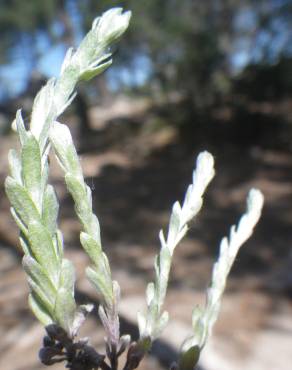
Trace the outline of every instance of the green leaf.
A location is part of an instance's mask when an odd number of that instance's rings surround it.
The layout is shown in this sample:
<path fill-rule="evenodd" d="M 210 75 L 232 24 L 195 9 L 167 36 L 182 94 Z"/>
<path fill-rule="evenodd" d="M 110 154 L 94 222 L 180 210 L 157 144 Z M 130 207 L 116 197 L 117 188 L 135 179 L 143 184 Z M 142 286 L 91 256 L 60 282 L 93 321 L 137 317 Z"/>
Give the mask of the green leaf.
<path fill-rule="evenodd" d="M 57 155 L 59 160 L 65 169 L 65 171 L 69 172 L 73 175 L 82 179 L 83 179 L 82 171 L 77 153 L 73 142 L 69 128 L 65 125 L 58 122 L 54 122 L 54 123 L 50 130 L 50 139 Z"/>
<path fill-rule="evenodd" d="M 75 210 L 79 218 L 82 223 L 85 230 L 87 231 L 88 227 L 90 227 L 92 216 L 92 209 L 88 206 L 86 190 L 82 182 L 77 178 L 69 173 L 65 174 L 65 180 L 68 190 L 72 196 L 74 200 L 75 204 Z"/>
<path fill-rule="evenodd" d="M 161 248 L 160 254 L 159 256 L 160 270 L 163 274 L 164 271 L 169 271 L 169 270 L 171 263 L 171 254 L 167 246 L 165 246 Z"/>
<path fill-rule="evenodd" d="M 27 132 L 25 128 L 24 122 L 23 121 L 21 113 L 21 110 L 18 110 L 16 114 L 16 125 L 20 141 L 20 142 L 23 146 L 27 138 Z"/>
<path fill-rule="evenodd" d="M 10 211 L 17 225 L 22 233 L 27 237 L 28 234 L 27 233 L 28 231 L 26 227 L 15 211 L 11 206 Z"/>
<path fill-rule="evenodd" d="M 58 201 L 54 189 L 51 185 L 48 185 L 45 191 L 43 199 L 42 221 L 44 225 L 46 225 L 47 228 L 51 235 L 52 236 L 55 234 L 57 226 L 57 219 L 58 215 L 59 207 Z"/>
<path fill-rule="evenodd" d="M 48 153 L 48 149 L 47 148 L 47 153 L 43 154 L 42 157 L 42 164 L 41 181 L 41 190 L 40 190 L 42 194 L 45 192 L 47 186 L 49 174 L 49 165 L 47 157 Z"/>
<path fill-rule="evenodd" d="M 115 7 L 103 13 L 101 17 L 94 21 L 93 25 L 93 29 L 97 34 L 99 39 L 104 43 L 109 44 L 115 41 L 120 38 L 122 34 L 126 31 L 127 27 L 128 27 L 131 16 L 131 12 L 127 11 L 123 13 L 123 9 L 119 7 Z"/>
<path fill-rule="evenodd" d="M 180 223 L 181 207 L 179 203 L 180 202 L 175 202 L 172 209 L 172 213 L 170 219 L 168 235 L 167 242 L 169 244 L 175 244 L 176 241 L 175 238 L 179 232 L 181 224 L 180 226 Z"/>
<path fill-rule="evenodd" d="M 169 319 L 169 315 L 167 311 L 164 311 L 163 313 L 156 322 L 155 325 L 154 329 L 152 334 L 154 338 L 157 338 L 162 332 L 165 328 L 167 324 Z"/>
<path fill-rule="evenodd" d="M 22 177 L 24 184 L 37 206 L 41 205 L 40 204 L 40 200 L 41 178 L 41 155 L 39 145 L 37 141 L 32 134 L 29 133 L 25 142 L 22 149 Z"/>
<path fill-rule="evenodd" d="M 100 228 L 99 220 L 95 214 L 92 214 L 92 217 L 90 225 L 90 233 L 95 239 L 99 245 L 101 245 Z"/>
<path fill-rule="evenodd" d="M 160 283 L 159 286 L 159 290 L 160 288 L 159 294 L 161 301 L 159 304 L 163 303 L 164 298 L 168 283 L 168 280 L 171 263 L 171 255 L 169 250 L 167 246 L 163 246 L 165 247 L 162 247 L 158 258 L 157 261 L 158 266 L 156 266 L 156 273 L 158 273 Z"/>
<path fill-rule="evenodd" d="M 29 243 L 26 236 L 27 235 L 23 235 L 22 232 L 19 239 L 20 243 L 20 244 L 23 250 L 24 254 L 28 256 L 32 256 L 33 254 L 29 245 Z"/>
<path fill-rule="evenodd" d="M 188 350 L 182 353 L 181 354 L 179 360 L 179 370 L 194 370 L 196 365 L 197 365 L 200 355 L 200 350 L 199 346 L 196 345 L 191 347 Z"/>
<path fill-rule="evenodd" d="M 94 67 L 90 67 L 84 71 L 83 71 L 79 77 L 80 80 L 88 81 L 105 71 L 112 63 L 112 60 L 110 60 L 102 64 L 98 65 Z"/>
<path fill-rule="evenodd" d="M 203 316 L 204 312 L 202 308 L 198 305 L 194 307 L 192 314 L 192 325 L 195 332 L 197 327 L 199 321 L 200 321 Z"/>
<path fill-rule="evenodd" d="M 35 138 L 39 140 L 42 149 L 45 142 L 44 142 L 47 137 L 48 128 L 50 121 L 49 117 L 54 109 L 53 105 L 54 101 L 55 78 L 51 78 L 47 83 L 38 93 L 34 100 L 32 112 L 31 116 L 30 129 Z"/>
<path fill-rule="evenodd" d="M 78 61 L 79 65 L 81 66 L 81 70 L 83 70 L 90 64 L 98 57 L 102 55 L 104 51 L 105 45 L 99 45 L 98 42 L 99 41 L 95 34 L 92 30 L 90 30 L 83 39 L 80 44 L 73 57 L 74 59 Z M 80 70 L 79 73 L 83 73 Z M 96 47 L 91 47 L 94 45 Z"/>
<path fill-rule="evenodd" d="M 101 250 L 101 246 L 97 243 L 98 242 L 94 239 L 88 234 L 84 232 L 81 232 L 80 236 L 80 240 L 83 247 L 91 259 L 94 264 L 98 265 L 99 262 L 102 257 Z"/>
<path fill-rule="evenodd" d="M 55 314 L 58 322 L 67 332 L 71 333 L 73 329 L 73 325 L 75 317 L 76 309 L 76 304 L 74 298 L 74 293 L 75 273 L 74 266 L 69 260 L 65 259 L 62 262 L 61 274 L 60 276 L 59 287 L 55 307 Z"/>
<path fill-rule="evenodd" d="M 33 292 L 35 299 L 39 304 L 43 306 L 50 315 L 53 315 L 54 311 L 54 302 L 52 302 L 46 294 L 41 288 L 36 281 L 29 277 L 27 279 L 31 292 Z"/>
<path fill-rule="evenodd" d="M 89 280 L 93 285 L 102 299 L 103 299 L 108 306 L 111 306 L 113 303 L 113 294 L 112 289 L 111 282 L 104 278 L 104 276 L 101 271 L 96 272 L 95 270 L 90 267 L 86 267 L 86 275 Z"/>
<path fill-rule="evenodd" d="M 23 265 L 24 269 L 26 272 L 30 277 L 40 288 L 48 298 L 52 305 L 53 304 L 55 300 L 57 291 L 50 279 L 47 273 L 46 269 L 45 269 L 35 260 L 32 257 L 28 256 L 24 256 L 23 259 Z"/>
<path fill-rule="evenodd" d="M 62 233 L 58 228 L 56 232 L 56 237 L 55 242 L 57 247 L 57 251 L 60 259 L 63 258 L 64 249 L 63 244 L 63 237 Z"/>
<path fill-rule="evenodd" d="M 29 239 L 32 251 L 36 259 L 42 267 L 47 269 L 49 275 L 52 279 L 55 285 L 57 284 L 58 280 L 59 271 L 60 263 L 57 256 L 55 248 L 50 235 L 48 231 L 41 223 L 32 221 L 28 226 L 28 231 Z"/>
<path fill-rule="evenodd" d="M 74 48 L 72 47 L 70 47 L 67 51 L 61 67 L 61 74 L 63 74 L 63 73 L 68 66 L 69 68 L 69 66 L 72 62 L 72 58 L 74 54 Z"/>
<path fill-rule="evenodd" d="M 29 296 L 29 305 L 31 309 L 40 322 L 45 326 L 46 326 L 53 323 L 53 319 L 52 318 L 48 312 L 35 297 L 34 293 L 31 293 Z"/>
<path fill-rule="evenodd" d="M 88 304 L 86 305 L 80 305 L 76 310 L 73 324 L 72 329 L 72 333 L 74 337 L 77 333 L 80 327 L 81 327 L 89 313 L 93 310 L 94 306 L 93 304 Z"/>
<path fill-rule="evenodd" d="M 59 286 L 62 287 L 72 294 L 72 297 L 74 293 L 75 275 L 75 270 L 73 265 L 72 262 L 66 259 L 63 259 L 62 262 L 60 278 L 59 282 Z"/>
<path fill-rule="evenodd" d="M 59 325 L 69 333 L 73 330 L 73 326 L 75 314 L 76 304 L 70 292 L 64 288 L 59 288 L 55 306 L 55 311 L 54 311 L 56 319 Z"/>
<path fill-rule="evenodd" d="M 120 286 L 116 280 L 113 280 L 112 283 L 113 296 L 114 298 L 115 306 L 118 307 L 120 301 L 121 295 L 121 290 Z"/>
<path fill-rule="evenodd" d="M 146 318 L 144 314 L 142 312 L 138 311 L 137 313 L 137 317 L 138 325 L 140 336 L 145 334 L 146 327 L 147 323 Z"/>
<path fill-rule="evenodd" d="M 22 184 L 21 167 L 20 157 L 19 156 L 16 150 L 12 149 L 8 151 L 10 152 L 9 153 L 8 155 L 9 167 L 10 173 L 12 177 L 13 178 L 20 184 Z"/>
<path fill-rule="evenodd" d="M 187 346 L 191 347 L 192 346 L 197 345 L 202 349 L 204 345 L 204 341 L 206 337 L 208 329 L 208 318 L 204 315 L 206 315 L 207 311 L 205 311 L 199 306 L 195 306 L 192 313 L 192 321 L 193 333 L 192 337 L 188 340 L 186 342 L 184 347 L 186 348 Z"/>
<path fill-rule="evenodd" d="M 147 285 L 146 294 L 146 298 L 147 304 L 149 307 L 154 298 L 155 294 L 155 286 L 153 282 L 152 282 Z"/>
<path fill-rule="evenodd" d="M 59 116 L 66 108 L 67 102 L 74 90 L 76 84 L 77 84 L 80 71 L 80 67 L 76 63 L 72 63 L 67 66 L 63 71 L 60 79 L 57 81 L 55 91 L 55 100 L 54 100 L 56 107 L 56 115 Z"/>
<path fill-rule="evenodd" d="M 98 267 L 101 271 L 102 274 L 107 277 L 108 280 L 111 281 L 111 272 L 110 268 L 109 261 L 106 254 L 103 251 L 102 253 L 102 257 L 101 261 L 98 266 Z"/>
<path fill-rule="evenodd" d="M 6 193 L 13 207 L 24 223 L 28 225 L 30 221 L 35 220 L 40 220 L 40 215 L 36 207 L 27 190 L 15 180 L 9 176 L 5 179 L 5 185 Z"/>

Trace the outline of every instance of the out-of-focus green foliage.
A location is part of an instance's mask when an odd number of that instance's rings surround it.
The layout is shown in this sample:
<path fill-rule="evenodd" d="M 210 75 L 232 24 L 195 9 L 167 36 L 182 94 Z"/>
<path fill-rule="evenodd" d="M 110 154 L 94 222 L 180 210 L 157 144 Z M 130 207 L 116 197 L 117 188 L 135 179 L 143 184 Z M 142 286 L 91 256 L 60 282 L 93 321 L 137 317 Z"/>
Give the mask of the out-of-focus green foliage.
<path fill-rule="evenodd" d="M 26 54 L 26 63 L 32 69 L 36 67 L 41 52 L 38 46 L 37 38 L 41 32 L 51 44 L 55 42 L 64 42 L 67 48 L 76 42 L 76 35 L 83 33 L 90 27 L 92 14 L 101 13 L 109 7 L 122 6 L 133 11 L 134 16 L 131 29 L 119 46 L 119 54 L 115 68 L 124 68 L 130 71 L 129 75 L 133 76 L 137 70 L 146 77 L 145 90 L 164 92 L 176 91 L 197 108 L 212 104 L 231 92 L 233 70 L 236 65 L 235 59 L 245 50 L 247 62 L 256 65 L 266 64 L 268 66 L 292 52 L 291 42 L 292 32 L 291 24 L 292 16 L 292 2 L 288 0 L 167 0 L 149 0 L 145 1 L 129 0 L 120 1 L 116 0 L 60 0 L 49 0 L 42 2 L 37 0 L 15 1 L 2 0 L 0 4 L 0 64 L 14 57 L 15 47 L 20 45 Z M 146 66 L 140 59 L 146 60 Z"/>
<path fill-rule="evenodd" d="M 256 63 L 271 62 L 273 55 L 280 56 L 286 52 L 289 45 L 287 39 L 278 50 L 274 50 L 279 34 L 285 29 L 289 37 L 289 25 L 292 18 L 292 3 L 288 1 L 263 0 L 259 1 L 251 0 L 183 0 L 150 0 L 143 2 L 134 0 L 120 1 L 98 1 L 88 0 L 78 4 L 85 26 L 89 21 L 91 12 L 103 10 L 107 5 L 114 6 L 121 4 L 127 8 L 132 9 L 134 16 L 133 24 L 129 33 L 123 42 L 120 52 L 128 64 L 140 54 L 148 56 L 151 62 L 152 68 L 149 85 L 159 86 L 162 91 L 179 91 L 198 107 L 214 102 L 217 98 L 230 92 L 232 73 L 231 59 L 240 48 L 237 44 L 244 41 L 249 43 L 250 49 L 251 61 L 255 58 Z"/>
<path fill-rule="evenodd" d="M 260 101 L 277 100 L 292 96 L 291 95 L 292 89 L 292 62 L 291 58 L 281 58 L 279 62 L 273 65 L 263 64 L 248 66 L 236 80 L 234 86 L 234 92 L 239 93 L 245 96 L 250 100 Z"/>
<path fill-rule="evenodd" d="M 6 0 L 2 0 L 0 4 L 0 31 L 1 35 L 0 48 L 0 62 L 3 63 L 9 61 L 12 49 L 19 44 L 22 44 L 23 48 L 27 47 L 27 53 L 26 57 L 28 60 L 37 57 L 34 52 L 35 37 L 37 32 L 44 31 L 50 38 L 54 38 L 54 33 L 52 27 L 54 21 L 60 14 L 64 1 L 51 0 L 43 2 L 36 0 L 28 0 L 24 1 L 18 0 L 12 1 Z"/>
<path fill-rule="evenodd" d="M 141 54 L 147 56 L 151 62 L 152 68 L 150 78 L 150 84 L 158 85 L 162 91 L 177 90 L 192 98 L 198 104 L 208 97 L 210 91 L 220 90 L 221 86 L 219 81 L 224 79 L 224 49 L 221 45 L 221 38 L 226 36 L 218 31 L 223 22 L 230 28 L 230 17 L 227 22 L 220 20 L 221 12 L 216 10 L 216 5 L 214 1 L 210 0 L 204 2 L 187 0 L 182 2 L 180 1 L 150 0 L 144 3 L 130 0 L 122 2 L 124 6 L 131 8 L 135 16 L 132 27 L 126 40 L 124 40 L 125 48 L 121 47 L 121 53 L 128 64 Z M 109 3 L 105 1 L 89 1 L 79 9 L 84 13 L 84 18 L 85 25 L 89 17 L 86 13 L 94 11 L 96 7 L 103 8 Z M 110 1 L 111 5 L 116 5 L 119 1 Z M 222 85 L 228 85 L 223 80 Z"/>

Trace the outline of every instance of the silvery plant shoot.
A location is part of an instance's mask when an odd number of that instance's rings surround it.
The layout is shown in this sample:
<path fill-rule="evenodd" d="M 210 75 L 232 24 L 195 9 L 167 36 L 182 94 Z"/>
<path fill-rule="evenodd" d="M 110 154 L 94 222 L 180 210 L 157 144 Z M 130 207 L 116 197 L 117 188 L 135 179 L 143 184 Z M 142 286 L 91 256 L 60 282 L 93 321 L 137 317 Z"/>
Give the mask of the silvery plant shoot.
<path fill-rule="evenodd" d="M 187 232 L 190 224 L 202 208 L 204 192 L 215 174 L 213 156 L 205 151 L 198 155 L 190 184 L 181 203 L 176 201 L 172 208 L 168 229 L 159 233 L 161 247 L 154 264 L 154 281 L 147 284 L 145 311 L 136 313 L 140 337 L 133 339 L 128 335 L 120 336 L 119 323 L 119 311 L 120 289 L 118 282 L 113 280 L 109 261 L 103 249 L 98 218 L 93 209 L 91 189 L 85 183 L 81 165 L 68 126 L 58 121 L 59 117 L 76 97 L 76 84 L 82 80 L 89 80 L 101 73 L 112 64 L 110 46 L 120 38 L 130 24 L 131 12 L 114 7 L 94 20 L 92 27 L 76 50 L 70 48 L 67 52 L 58 78 L 51 78 L 35 97 L 29 127 L 25 126 L 20 109 L 11 127 L 17 132 L 20 144 L 20 150 L 11 149 L 9 153 L 10 173 L 5 182 L 6 193 L 11 204 L 11 213 L 20 231 L 19 239 L 24 254 L 22 262 L 30 289 L 28 300 L 31 310 L 47 330 L 39 356 L 43 364 L 50 365 L 64 361 L 67 368 L 78 370 L 100 369 L 105 370 L 135 370 L 168 323 L 169 315 L 164 306 L 172 260 L 176 248 Z M 171 366 L 173 370 L 193 370 L 208 339 L 218 315 L 227 277 L 241 245 L 250 237 L 260 217 L 263 204 L 263 196 L 259 190 L 252 189 L 248 194 L 246 213 L 241 217 L 237 226 L 232 226 L 229 235 L 220 242 L 219 257 L 214 265 L 204 307 L 194 306 L 192 318 L 192 336 L 183 339 L 177 362 Z M 105 331 L 105 352 L 100 354 L 91 346 L 88 339 L 78 338 L 78 330 L 92 309 L 93 305 L 78 305 L 74 297 L 75 285 L 75 271 L 72 262 L 64 257 L 64 249 L 62 233 L 58 226 L 59 205 L 54 188 L 48 181 L 50 171 L 48 156 L 52 150 L 63 172 L 65 184 L 74 201 L 76 214 L 81 224 L 80 243 L 92 264 L 86 268 L 86 276 L 96 290 L 100 301 L 98 312 Z M 119 356 L 125 352 L 124 364 L 118 365 Z"/>

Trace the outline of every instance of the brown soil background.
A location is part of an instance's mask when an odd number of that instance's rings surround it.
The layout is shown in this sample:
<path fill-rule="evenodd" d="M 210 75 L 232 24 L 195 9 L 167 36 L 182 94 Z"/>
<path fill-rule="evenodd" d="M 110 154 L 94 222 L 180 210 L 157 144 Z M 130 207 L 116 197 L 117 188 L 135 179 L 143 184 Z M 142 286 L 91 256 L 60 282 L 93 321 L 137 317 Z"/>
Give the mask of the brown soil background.
<path fill-rule="evenodd" d="M 77 117 L 68 117 L 65 122 L 70 125 L 77 141 L 87 183 L 92 187 L 95 209 L 101 222 L 103 246 L 110 259 L 114 276 L 120 283 L 122 290 L 121 316 L 122 330 L 129 330 L 133 336 L 137 336 L 136 311 L 143 308 L 146 283 L 153 278 L 153 258 L 159 247 L 158 230 L 167 226 L 171 206 L 176 199 L 181 200 L 186 187 L 190 182 L 195 157 L 204 146 L 215 154 L 216 176 L 207 192 L 203 208 L 185 239 L 176 250 L 166 306 L 170 313 L 170 323 L 163 336 L 141 367 L 142 370 L 161 369 L 173 359 L 182 341 L 190 331 L 190 318 L 193 305 L 204 302 L 204 291 L 209 282 L 212 264 L 216 256 L 220 238 L 227 234 L 230 226 L 237 221 L 244 208 L 246 195 L 251 186 L 263 190 L 266 200 L 262 218 L 253 236 L 242 248 L 231 274 L 222 306 L 222 310 L 211 340 L 203 353 L 200 364 L 204 370 L 289 370 L 292 363 L 292 156 L 292 150 L 254 144 L 247 148 L 222 141 L 219 136 L 212 142 L 202 140 L 191 149 L 180 139 L 175 127 L 165 126 L 158 131 L 150 129 L 153 116 L 149 114 L 145 105 L 120 103 L 105 110 L 95 108 L 90 110 L 94 129 L 80 138 Z M 17 230 L 9 214 L 9 205 L 3 190 L 3 183 L 7 173 L 7 150 L 16 145 L 17 139 L 13 134 L 0 138 L 0 315 L 0 370 L 38 370 L 46 368 L 39 363 L 37 355 L 44 332 L 29 310 L 27 304 L 28 290 L 24 273 L 21 268 L 21 257 L 17 240 Z M 78 301 L 96 301 L 95 293 L 84 278 L 84 269 L 89 261 L 79 246 L 78 235 L 80 228 L 74 214 L 72 202 L 65 189 L 62 174 L 52 158 L 52 175 L 50 180 L 56 187 L 61 205 L 60 226 L 64 233 L 67 255 L 74 260 L 78 277 Z M 92 343 L 101 349 L 104 335 L 96 317 L 92 315 L 82 329 L 82 335 L 90 336 Z M 63 369 L 61 365 L 55 365 L 52 370 Z"/>

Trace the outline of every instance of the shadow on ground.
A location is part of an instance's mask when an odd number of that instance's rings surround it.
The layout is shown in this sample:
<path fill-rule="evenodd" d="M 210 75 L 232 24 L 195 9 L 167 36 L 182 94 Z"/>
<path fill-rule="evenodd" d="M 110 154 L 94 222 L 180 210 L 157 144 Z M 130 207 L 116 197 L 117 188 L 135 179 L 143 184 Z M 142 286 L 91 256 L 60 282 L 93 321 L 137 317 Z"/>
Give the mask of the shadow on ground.
<path fill-rule="evenodd" d="M 182 199 L 186 187 L 190 182 L 195 157 L 201 149 L 206 149 L 214 153 L 216 164 L 216 176 L 205 197 L 205 204 L 198 218 L 192 225 L 187 237 L 176 251 L 170 284 L 170 296 L 166 306 L 172 313 L 179 315 L 176 323 L 184 325 L 182 332 L 189 327 L 190 314 L 196 298 L 203 302 L 203 292 L 209 281 L 212 262 L 216 256 L 220 239 L 228 233 L 229 226 L 237 221 L 244 208 L 246 194 L 251 187 L 257 187 L 263 190 L 266 200 L 262 219 L 253 237 L 242 250 L 234 267 L 227 291 L 225 308 L 215 336 L 224 342 L 226 338 L 233 338 L 233 345 L 238 347 L 238 353 L 247 357 L 252 351 L 248 339 L 251 332 L 255 335 L 265 329 L 273 327 L 270 317 L 287 306 L 291 312 L 292 286 L 291 270 L 292 266 L 291 242 L 292 238 L 292 157 L 291 146 L 292 138 L 290 124 L 276 114 L 267 116 L 259 111 L 248 113 L 239 109 L 220 112 L 211 112 L 207 117 L 190 111 L 191 123 L 183 107 L 164 106 L 127 119 L 118 117 L 106 123 L 102 129 L 89 131 L 78 140 L 79 151 L 87 182 L 92 189 L 94 206 L 101 223 L 103 244 L 111 262 L 113 271 L 122 278 L 125 299 L 131 298 L 133 302 L 144 302 L 145 281 L 153 280 L 153 258 L 159 247 L 157 234 L 160 228 L 166 229 L 171 207 L 174 201 Z M 6 268 L 7 259 L 0 260 L 1 270 L 7 277 L 2 287 L 3 291 L 0 309 L 4 330 L 12 337 L 23 320 L 28 320 L 28 327 L 33 327 L 33 321 L 27 310 L 25 300 L 27 292 L 17 253 L 10 254 L 16 239 L 13 223 L 8 220 L 8 204 L 1 188 L 1 200 L 0 241 L 9 253 L 10 267 Z M 56 185 L 61 203 L 60 223 L 69 253 L 74 256 L 78 274 L 82 274 L 87 260 L 80 259 L 79 233 L 80 228 L 75 218 L 71 199 L 64 190 L 64 181 L 52 161 L 53 174 L 51 181 Z M 153 355 L 159 359 L 162 365 L 168 365 L 177 355 L 172 344 L 164 338 L 153 347 Z M 14 145 L 14 137 L 1 138 L 2 181 L 6 174 L 7 164 L 4 160 L 8 148 Z M 138 331 L 130 314 L 122 311 L 122 329 L 136 336 Z M 87 300 L 89 296 L 86 289 L 78 288 L 80 300 Z M 0 345 L 0 350 L 9 352 L 14 341 Z M 22 305 L 12 293 L 13 289 L 22 292 Z M 6 312 L 7 300 L 13 302 L 14 311 Z M 175 120 L 179 126 L 164 124 L 169 120 Z M 13 312 L 18 316 L 9 323 Z M 240 333 L 236 336 L 237 327 Z"/>

